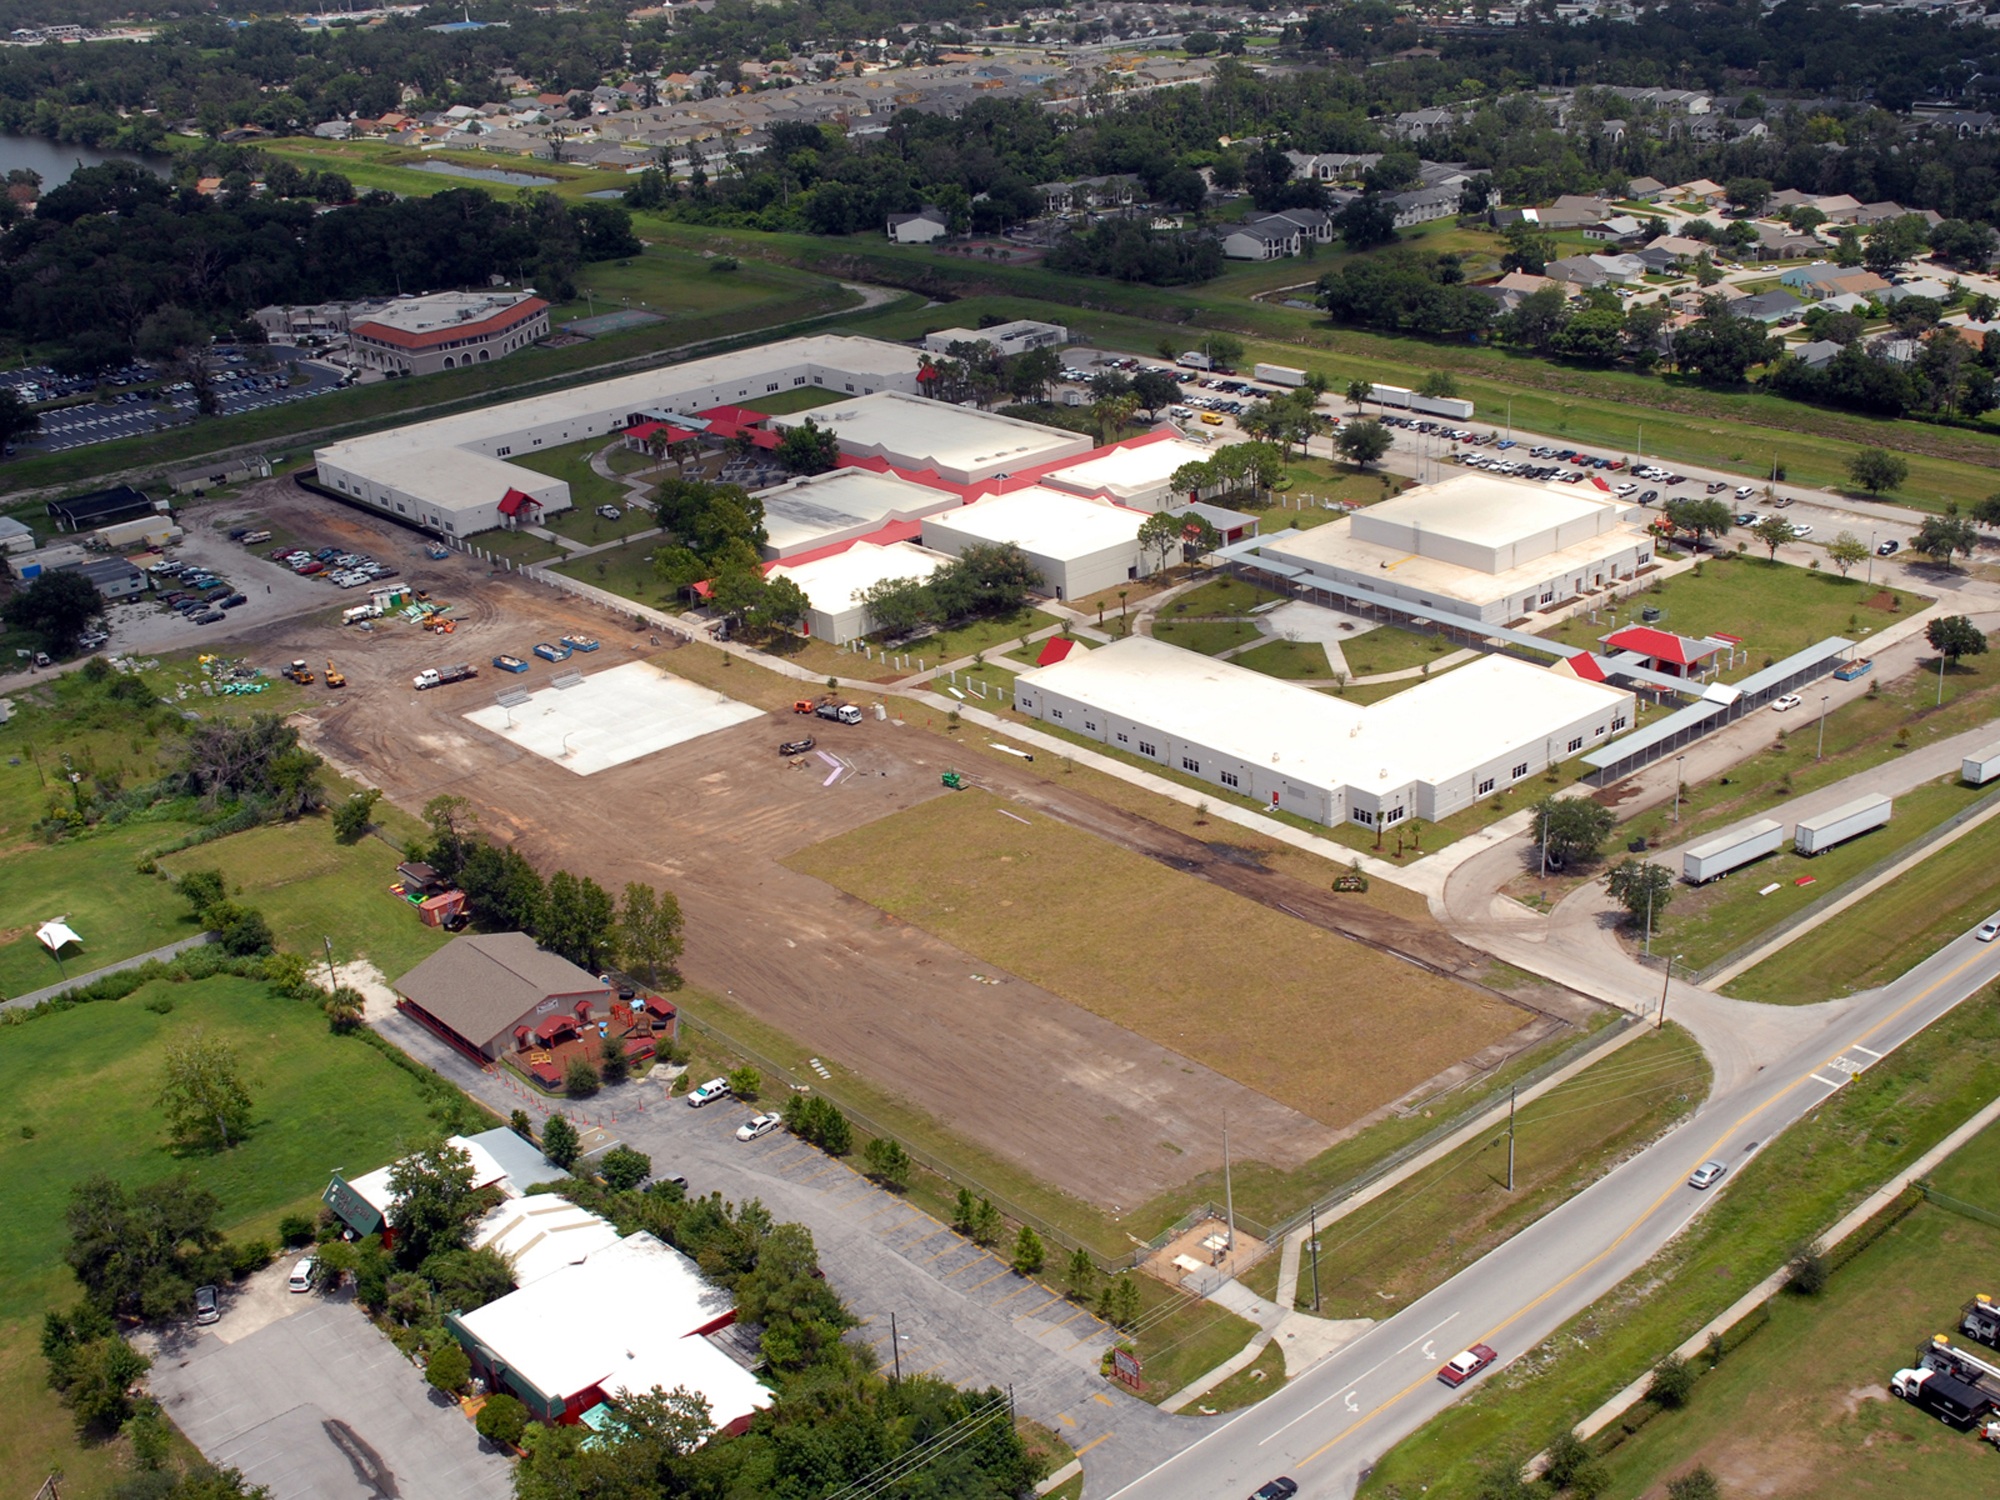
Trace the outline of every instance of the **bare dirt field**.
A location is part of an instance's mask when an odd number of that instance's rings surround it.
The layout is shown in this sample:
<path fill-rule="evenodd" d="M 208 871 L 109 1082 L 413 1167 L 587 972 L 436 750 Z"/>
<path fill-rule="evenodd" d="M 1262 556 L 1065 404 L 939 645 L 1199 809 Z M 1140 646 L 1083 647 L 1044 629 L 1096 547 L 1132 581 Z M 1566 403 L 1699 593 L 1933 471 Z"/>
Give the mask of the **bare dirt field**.
<path fill-rule="evenodd" d="M 1336 1128 L 1389 1103 L 1451 1064 L 1520 1030 L 1524 1018 L 1514 1006 L 1443 976 L 1412 969 L 1400 960 L 1096 838 L 1047 816 L 1021 813 L 979 788 L 932 801 L 796 854 L 787 863 L 1049 989 Z"/>
<path fill-rule="evenodd" d="M 1235 1155 L 1286 1169 L 1306 1161 L 1345 1133 L 1087 1010 L 780 863 L 800 851 L 942 795 L 938 775 L 963 749 L 917 723 L 873 720 L 855 728 L 796 718 L 787 707 L 796 688 L 701 645 L 661 651 L 607 612 L 465 560 L 414 560 L 411 533 L 275 481 L 244 502 L 292 535 L 397 557 L 409 582 L 453 603 L 457 633 L 438 638 L 397 620 L 367 635 L 331 623 L 340 595 L 329 589 L 325 612 L 266 624 L 231 638 L 261 660 L 337 656 L 350 686 L 316 694 L 300 721 L 315 747 L 413 812 L 441 791 L 470 797 L 493 836 L 516 843 L 541 869 L 572 868 L 615 891 L 630 879 L 673 888 L 689 919 L 685 973 L 837 1065 L 847 1067 L 1044 1180 L 1099 1206 L 1136 1205 L 1220 1165 L 1219 1118 L 1227 1110 Z M 506 690 L 543 687 L 557 669 L 538 661 L 520 677 L 487 666 L 496 651 L 527 657 L 529 645 L 571 630 L 599 636 L 605 649 L 564 665 L 593 673 L 641 657 L 766 710 L 758 719 L 584 778 L 507 743 L 461 717 Z M 1424 967 L 1476 979 L 1489 962 L 1421 921 L 1344 898 L 1057 785 L 1031 766 L 981 763 L 980 781 L 998 793 L 1311 923 L 1405 953 Z M 805 726 L 853 768 L 828 787 L 822 762 L 794 769 L 774 749 Z M 1521 1008 L 1510 1032 L 1484 1048 L 1480 1064 L 1559 1029 L 1561 1021 Z M 418 693 L 409 684 L 416 670 L 460 659 L 481 665 L 480 679 Z"/>

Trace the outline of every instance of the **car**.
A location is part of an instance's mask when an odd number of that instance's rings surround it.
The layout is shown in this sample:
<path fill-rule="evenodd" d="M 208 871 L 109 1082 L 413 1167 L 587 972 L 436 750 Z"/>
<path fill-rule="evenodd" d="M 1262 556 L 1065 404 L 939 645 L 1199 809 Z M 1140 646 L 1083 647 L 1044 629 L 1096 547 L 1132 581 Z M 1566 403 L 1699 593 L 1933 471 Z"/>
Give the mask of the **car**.
<path fill-rule="evenodd" d="M 813 749 L 816 742 L 810 735 L 799 739 L 782 743 L 778 748 L 778 754 L 787 757 L 805 754 Z"/>
<path fill-rule="evenodd" d="M 206 1285 L 197 1289 L 194 1296 L 195 1321 L 197 1325 L 211 1325 L 219 1321 L 220 1314 L 218 1289 L 212 1285 Z"/>
<path fill-rule="evenodd" d="M 1615 493 L 1622 497 L 1634 493 L 1637 488 L 1636 484 L 1626 480 L 1615 487 Z"/>
<path fill-rule="evenodd" d="M 1792 523 L 1791 528 L 1791 535 L 1793 540 L 1803 540 L 1813 535 L 1814 528 L 1809 524 L 1799 523 Z"/>
<path fill-rule="evenodd" d="M 1900 543 L 1893 539 L 1882 542 L 1876 549 L 1876 555 L 1883 557 L 1891 556 L 1900 550 Z"/>
<path fill-rule="evenodd" d="M 1704 1190 L 1719 1182 L 1727 1171 L 1726 1163 L 1715 1160 L 1708 1160 L 1697 1167 L 1688 1179 L 1688 1185 L 1694 1189 Z"/>
<path fill-rule="evenodd" d="M 1281 1476 L 1264 1485 L 1250 1497 L 1250 1500 L 1290 1500 L 1298 1491 L 1298 1484 L 1289 1477 Z"/>
<path fill-rule="evenodd" d="M 225 610 L 233 609 L 247 604 L 248 600 L 247 595 L 240 593 L 233 593 L 220 600 L 220 607 Z"/>
<path fill-rule="evenodd" d="M 2000 913 L 1980 925 L 1975 934 L 1977 940 L 1981 942 L 1989 942 L 1994 941 L 1996 937 L 2000 937 Z"/>
<path fill-rule="evenodd" d="M 1650 505 L 1659 499 L 1659 491 L 1655 489 L 1647 489 L 1638 496 L 1639 503 L 1643 505 Z"/>
<path fill-rule="evenodd" d="M 622 518 L 623 512 L 618 506 L 606 504 L 596 508 L 596 515 L 611 520 L 618 520 Z"/>
<path fill-rule="evenodd" d="M 288 1290 L 293 1293 L 303 1293 L 311 1290 L 317 1269 L 317 1258 L 312 1255 L 306 1255 L 296 1262 L 289 1275 L 287 1283 Z"/>
<path fill-rule="evenodd" d="M 1726 481 L 1711 481 L 1705 487 L 1705 494 L 1713 495 L 1729 488 Z"/>
<path fill-rule="evenodd" d="M 1475 1344 L 1452 1359 L 1439 1370 L 1437 1378 L 1447 1385 L 1456 1388 L 1493 1363 L 1498 1355 L 1489 1345 Z"/>
<path fill-rule="evenodd" d="M 1803 699 L 1798 693 L 1784 694 L 1773 702 L 1772 707 L 1774 712 L 1786 712 L 1801 706 Z"/>
<path fill-rule="evenodd" d="M 775 1113 L 764 1113 L 754 1116 L 736 1130 L 736 1138 L 741 1141 L 752 1141 L 772 1132 L 782 1124 L 782 1117 Z"/>
<path fill-rule="evenodd" d="M 726 1079 L 718 1077 L 690 1091 L 686 1097 L 688 1106 L 698 1108 L 713 1100 L 729 1096 L 732 1091 Z"/>
<path fill-rule="evenodd" d="M 1755 487 L 1747 484 L 1738 487 L 1734 493 L 1734 497 L 1739 500 L 1745 500 L 1755 494 Z"/>
<path fill-rule="evenodd" d="M 1748 528 L 1759 524 L 1764 518 L 1761 513 L 1754 511 L 1743 511 L 1736 514 L 1733 519 L 1735 525 Z"/>

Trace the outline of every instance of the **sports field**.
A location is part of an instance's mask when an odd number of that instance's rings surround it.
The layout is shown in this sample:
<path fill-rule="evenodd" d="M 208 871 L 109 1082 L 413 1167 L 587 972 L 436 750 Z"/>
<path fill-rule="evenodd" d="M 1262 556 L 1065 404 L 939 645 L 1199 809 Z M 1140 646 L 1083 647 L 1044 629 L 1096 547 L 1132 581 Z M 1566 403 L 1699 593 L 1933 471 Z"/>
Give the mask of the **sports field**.
<path fill-rule="evenodd" d="M 806 849 L 784 861 L 1097 1014 L 1328 1124 L 1342 1126 L 1391 1101 L 1453 1063 L 1519 1029 L 1526 1014 L 1495 999 L 1180 873 L 1043 816 L 1003 807 L 983 791 L 936 799 Z"/>

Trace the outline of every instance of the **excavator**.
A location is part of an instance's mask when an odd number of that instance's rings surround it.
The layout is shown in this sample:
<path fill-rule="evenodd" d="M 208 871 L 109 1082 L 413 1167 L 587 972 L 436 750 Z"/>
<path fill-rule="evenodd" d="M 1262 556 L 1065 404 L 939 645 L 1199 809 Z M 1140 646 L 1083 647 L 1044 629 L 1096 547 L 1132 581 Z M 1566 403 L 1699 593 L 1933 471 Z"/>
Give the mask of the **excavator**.
<path fill-rule="evenodd" d="M 337 670 L 332 659 L 327 659 L 324 682 L 328 688 L 344 688 L 346 684 L 346 676 Z"/>

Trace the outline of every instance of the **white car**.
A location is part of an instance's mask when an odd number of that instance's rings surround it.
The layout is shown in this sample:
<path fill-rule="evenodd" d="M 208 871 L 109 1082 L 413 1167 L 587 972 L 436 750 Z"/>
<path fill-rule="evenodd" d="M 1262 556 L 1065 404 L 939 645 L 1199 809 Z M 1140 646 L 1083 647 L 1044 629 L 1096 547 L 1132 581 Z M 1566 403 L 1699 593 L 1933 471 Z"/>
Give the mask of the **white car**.
<path fill-rule="evenodd" d="M 755 1116 L 736 1130 L 736 1138 L 740 1141 L 752 1141 L 777 1129 L 782 1123 L 782 1117 L 775 1113 L 763 1113 Z"/>
<path fill-rule="evenodd" d="M 1980 925 L 1975 934 L 1977 940 L 1981 942 L 1991 942 L 2000 936 L 2000 914 L 1996 914 Z"/>
<path fill-rule="evenodd" d="M 1810 537 L 1813 533 L 1813 527 L 1809 524 L 1794 523 L 1791 527 L 1791 535 L 1794 540 L 1802 540 Z"/>
<path fill-rule="evenodd" d="M 1754 487 L 1750 485 L 1742 485 L 1735 490 L 1735 498 L 1742 500 L 1750 498 L 1756 492 Z"/>
<path fill-rule="evenodd" d="M 1721 1180 L 1727 1170 L 1726 1163 L 1710 1159 L 1697 1167 L 1688 1180 L 1688 1185 L 1698 1190 L 1706 1190 Z"/>
<path fill-rule="evenodd" d="M 293 1293 L 302 1293 L 311 1291 L 317 1266 L 316 1256 L 306 1255 L 295 1264 L 288 1278 L 288 1290 Z"/>
<path fill-rule="evenodd" d="M 1615 486 L 1615 491 L 1618 495 L 1623 496 L 1628 495 L 1636 491 L 1637 485 L 1631 482 L 1625 482 Z"/>
<path fill-rule="evenodd" d="M 1795 693 L 1781 696 L 1773 702 L 1772 707 L 1774 712 L 1785 712 L 1801 706 L 1803 700 L 1801 696 Z"/>
<path fill-rule="evenodd" d="M 698 1108 L 713 1100 L 729 1096 L 732 1090 L 726 1080 L 718 1077 L 690 1091 L 687 1097 L 688 1106 Z"/>

